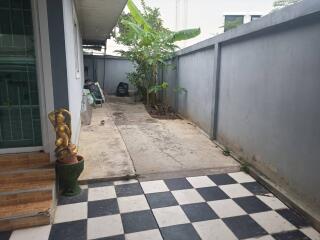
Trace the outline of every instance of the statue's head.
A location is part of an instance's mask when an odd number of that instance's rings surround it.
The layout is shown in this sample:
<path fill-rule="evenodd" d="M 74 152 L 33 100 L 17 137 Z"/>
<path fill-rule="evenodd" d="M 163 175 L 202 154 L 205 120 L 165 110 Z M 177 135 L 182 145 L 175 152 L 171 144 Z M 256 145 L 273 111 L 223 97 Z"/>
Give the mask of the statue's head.
<path fill-rule="evenodd" d="M 56 122 L 57 124 L 61 124 L 65 122 L 65 118 L 63 114 L 63 113 L 60 112 L 56 114 Z"/>

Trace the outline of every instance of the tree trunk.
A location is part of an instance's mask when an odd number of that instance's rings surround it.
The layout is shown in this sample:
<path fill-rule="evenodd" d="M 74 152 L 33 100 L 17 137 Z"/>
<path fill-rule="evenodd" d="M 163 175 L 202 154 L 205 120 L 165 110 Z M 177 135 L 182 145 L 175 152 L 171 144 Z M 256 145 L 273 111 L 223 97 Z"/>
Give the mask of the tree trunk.
<path fill-rule="evenodd" d="M 157 64 L 154 64 L 152 67 L 152 73 L 151 86 L 155 86 L 157 83 Z M 157 105 L 156 104 L 156 94 L 157 93 L 154 92 L 150 93 L 150 102 L 151 106 Z"/>

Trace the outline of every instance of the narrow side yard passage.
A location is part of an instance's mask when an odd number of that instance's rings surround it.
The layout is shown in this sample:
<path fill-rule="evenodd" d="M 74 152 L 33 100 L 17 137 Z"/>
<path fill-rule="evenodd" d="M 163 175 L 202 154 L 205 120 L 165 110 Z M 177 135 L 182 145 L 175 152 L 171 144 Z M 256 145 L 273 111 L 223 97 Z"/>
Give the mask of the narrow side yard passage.
<path fill-rule="evenodd" d="M 122 177 L 135 174 L 134 168 L 131 159 L 121 136 L 115 124 L 108 105 L 104 105 L 104 108 L 97 108 L 93 110 L 91 125 L 82 125 L 79 143 L 79 153 L 85 158 L 85 167 L 83 172 L 80 177 L 80 181 L 115 178 L 116 177 Z M 105 121 L 102 124 L 101 121 Z"/>
<path fill-rule="evenodd" d="M 7 240 L 31 240 L 39 239 L 60 240 L 64 239 L 73 240 L 99 239 L 128 240 L 233 240 L 241 239 L 278 240 L 315 240 L 320 239 L 320 234 L 315 230 L 299 215 L 293 210 L 289 208 L 248 175 L 242 172 L 235 173 L 149 181 L 139 181 L 135 180 L 95 183 L 82 186 L 83 190 L 80 196 L 59 198 L 53 225 L 46 226 L 4 233 L 0 233 L 0 239 Z"/>
<path fill-rule="evenodd" d="M 132 174 L 133 170 L 129 159 L 129 155 L 135 168 L 136 174 L 142 177 L 151 178 L 186 176 L 225 172 L 233 172 L 239 170 L 239 164 L 233 159 L 222 154 L 221 149 L 217 148 L 203 132 L 190 122 L 185 120 L 161 120 L 153 118 L 147 113 L 143 104 L 131 102 L 126 98 L 107 97 L 107 103 L 101 108 L 93 109 L 93 121 L 91 125 L 82 127 L 80 139 L 80 153 L 85 156 L 86 164 L 86 168 L 80 179 L 87 180 L 98 178 L 119 177 Z M 100 123 L 104 120 L 104 124 Z"/>

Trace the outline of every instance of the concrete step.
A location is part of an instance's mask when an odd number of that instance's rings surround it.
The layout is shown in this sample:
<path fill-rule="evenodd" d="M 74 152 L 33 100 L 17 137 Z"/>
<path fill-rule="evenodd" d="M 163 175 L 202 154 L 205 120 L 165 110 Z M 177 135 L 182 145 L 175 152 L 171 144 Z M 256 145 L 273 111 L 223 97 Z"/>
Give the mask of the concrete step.
<path fill-rule="evenodd" d="M 1 168 L 0 173 L 0 231 L 4 231 L 50 224 L 51 216 L 55 209 L 54 200 L 55 178 L 55 172 L 54 165 L 50 163 L 49 154 L 39 152 L 34 153 L 10 154 L 0 155 L 0 164 Z"/>
<path fill-rule="evenodd" d="M 53 180 L 47 180 L 45 181 L 40 181 L 24 182 L 20 182 L 16 183 L 14 182 L 7 184 L 1 184 L 0 187 L 0 192 L 5 192 L 9 193 L 17 192 L 25 190 L 32 190 L 30 189 L 37 190 L 49 188 L 53 188 L 54 183 Z"/>
<path fill-rule="evenodd" d="M 2 172 L 15 171 L 21 169 L 38 168 L 45 167 L 49 165 L 50 165 L 50 158 L 49 154 L 41 152 L 36 152 L 32 153 L 28 153 L 10 154 L 6 154 L 0 155 L 0 167 L 1 165 L 0 172 Z"/>
<path fill-rule="evenodd" d="M 55 170 L 52 166 L 51 168 L 47 168 L 29 169 L 13 171 L 5 172 L 0 173 L 0 181 L 2 185 L 15 183 L 14 184 L 30 182 L 41 181 L 54 180 L 55 178 Z M 0 188 L 1 190 L 1 185 Z"/>
<path fill-rule="evenodd" d="M 23 204 L 19 204 L 14 206 L 8 206 L 0 207 L 0 231 L 7 231 L 15 229 L 32 227 L 50 224 L 51 220 L 51 217 L 53 209 L 51 200 L 45 201 Z"/>
<path fill-rule="evenodd" d="M 6 206 L 17 205 L 27 203 L 39 202 L 44 201 L 52 200 L 53 198 L 53 189 L 51 185 L 46 188 L 40 189 L 35 189 L 25 190 L 13 192 L 1 192 L 0 195 L 0 207 Z"/>
<path fill-rule="evenodd" d="M 11 218 L 15 218 L 25 216 L 32 216 L 40 213 L 44 213 L 49 212 L 52 206 L 52 201 L 51 199 L 49 200 L 36 202 L 17 204 L 16 205 L 2 206 L 0 208 L 0 219 Z"/>

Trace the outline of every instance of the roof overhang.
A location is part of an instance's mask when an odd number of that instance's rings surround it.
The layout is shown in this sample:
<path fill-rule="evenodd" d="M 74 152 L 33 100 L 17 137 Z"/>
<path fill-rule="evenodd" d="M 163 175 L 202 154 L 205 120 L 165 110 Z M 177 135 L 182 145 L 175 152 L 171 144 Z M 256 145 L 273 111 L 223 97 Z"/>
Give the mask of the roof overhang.
<path fill-rule="evenodd" d="M 109 38 L 111 32 L 115 25 L 127 2 L 127 0 L 76 0 L 76 5 L 78 16 L 78 20 L 82 35 L 83 42 L 86 43 L 87 42 L 104 44 L 107 38 Z"/>

